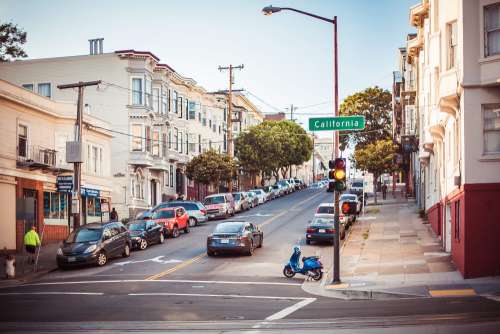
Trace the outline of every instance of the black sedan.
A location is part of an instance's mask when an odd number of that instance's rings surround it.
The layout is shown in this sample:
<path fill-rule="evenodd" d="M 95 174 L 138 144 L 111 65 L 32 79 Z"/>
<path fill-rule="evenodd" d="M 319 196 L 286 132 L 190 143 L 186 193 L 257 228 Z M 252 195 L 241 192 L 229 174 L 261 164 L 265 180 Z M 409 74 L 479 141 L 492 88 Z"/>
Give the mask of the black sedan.
<path fill-rule="evenodd" d="M 334 226 L 334 214 L 316 214 L 313 220 L 309 224 L 306 229 L 306 244 L 310 244 L 312 240 L 313 241 L 319 241 L 333 243 L 335 231 Z M 339 223 L 340 231 L 340 239 L 344 239 L 345 235 L 345 228 L 344 224 Z"/>
<path fill-rule="evenodd" d="M 237 221 L 229 221 L 217 225 L 212 234 L 207 237 L 207 252 L 208 256 L 213 256 L 219 253 L 232 252 L 244 253 L 249 256 L 253 255 L 255 248 L 260 248 L 263 244 L 263 232 L 251 222 Z"/>
<path fill-rule="evenodd" d="M 132 241 L 132 247 L 142 250 L 146 249 L 150 244 L 156 243 L 163 244 L 165 240 L 163 232 L 163 227 L 152 220 L 138 220 L 130 223 L 127 226 L 130 232 L 131 237 Z"/>

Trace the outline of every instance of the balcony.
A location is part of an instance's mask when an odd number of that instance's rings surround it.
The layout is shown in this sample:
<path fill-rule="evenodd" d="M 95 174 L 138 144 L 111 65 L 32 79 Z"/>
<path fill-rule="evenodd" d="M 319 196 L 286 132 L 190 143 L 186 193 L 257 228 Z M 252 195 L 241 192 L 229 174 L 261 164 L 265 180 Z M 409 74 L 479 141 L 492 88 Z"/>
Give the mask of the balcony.
<path fill-rule="evenodd" d="M 152 170 L 160 170 L 167 171 L 169 170 L 169 166 L 165 158 L 158 156 L 153 156 L 153 162 L 151 166 L 149 168 Z"/>
<path fill-rule="evenodd" d="M 129 157 L 129 164 L 136 165 L 136 166 L 149 167 L 153 165 L 153 159 L 152 155 L 148 152 L 144 151 L 131 151 Z"/>
<path fill-rule="evenodd" d="M 428 0 L 421 0 L 423 1 L 419 4 L 415 5 L 410 8 L 410 25 L 411 25 L 418 28 L 422 28 L 424 23 L 424 19 L 429 16 L 429 9 L 430 5 Z"/>
<path fill-rule="evenodd" d="M 50 170 L 54 171 L 62 169 L 57 166 L 56 150 L 36 145 L 29 146 L 25 145 L 20 145 L 17 152 L 17 166 L 21 168 L 26 168 L 32 170 L 40 169 L 45 171 Z"/>

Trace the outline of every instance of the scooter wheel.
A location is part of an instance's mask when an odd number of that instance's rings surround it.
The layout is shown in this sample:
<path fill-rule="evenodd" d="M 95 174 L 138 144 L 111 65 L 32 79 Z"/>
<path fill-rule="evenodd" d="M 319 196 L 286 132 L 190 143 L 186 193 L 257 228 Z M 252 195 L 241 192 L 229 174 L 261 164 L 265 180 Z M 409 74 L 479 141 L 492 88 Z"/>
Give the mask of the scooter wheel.
<path fill-rule="evenodd" d="M 314 274 L 310 277 L 315 281 L 318 281 L 322 279 L 323 271 L 322 273 L 321 269 L 317 269 L 312 272 Z"/>
<path fill-rule="evenodd" d="M 283 273 L 285 277 L 290 278 L 294 277 L 295 276 L 295 272 L 293 271 L 291 267 L 287 266 L 283 269 Z"/>

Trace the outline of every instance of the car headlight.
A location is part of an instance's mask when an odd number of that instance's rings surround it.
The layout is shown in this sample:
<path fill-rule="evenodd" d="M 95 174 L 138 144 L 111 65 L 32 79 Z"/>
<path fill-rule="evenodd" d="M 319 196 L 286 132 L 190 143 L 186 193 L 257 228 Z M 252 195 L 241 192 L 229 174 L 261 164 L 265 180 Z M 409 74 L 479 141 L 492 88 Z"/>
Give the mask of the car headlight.
<path fill-rule="evenodd" d="M 63 252 L 61 246 L 59 249 L 58 247 L 57 254 L 58 255 L 63 255 Z"/>
<path fill-rule="evenodd" d="M 86 253 L 91 253 L 97 249 L 97 245 L 95 244 L 94 244 L 90 246 L 83 252 Z"/>

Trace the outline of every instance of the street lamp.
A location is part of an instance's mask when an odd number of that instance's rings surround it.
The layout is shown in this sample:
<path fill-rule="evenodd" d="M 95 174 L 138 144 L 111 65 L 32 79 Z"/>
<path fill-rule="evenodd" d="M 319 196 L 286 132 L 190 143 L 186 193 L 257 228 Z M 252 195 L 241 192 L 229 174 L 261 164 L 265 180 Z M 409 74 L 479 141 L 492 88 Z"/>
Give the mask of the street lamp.
<path fill-rule="evenodd" d="M 333 29 L 334 41 L 333 51 L 334 65 L 334 116 L 336 117 L 339 115 L 338 110 L 338 59 L 337 30 L 338 21 L 336 16 L 332 19 L 327 18 L 303 11 L 288 7 L 278 7 L 268 6 L 261 9 L 264 15 L 269 16 L 275 13 L 286 10 L 295 12 L 321 20 L 333 24 L 334 30 Z M 333 279 L 332 284 L 340 284 L 340 251 L 339 253 L 340 245 L 339 233 L 336 233 L 334 243 L 335 247 L 334 248 Z M 336 190 L 334 193 L 335 230 L 339 232 L 339 199 L 340 193 Z M 333 159 L 339 158 L 339 138 L 338 131 L 334 131 L 334 142 Z"/>

